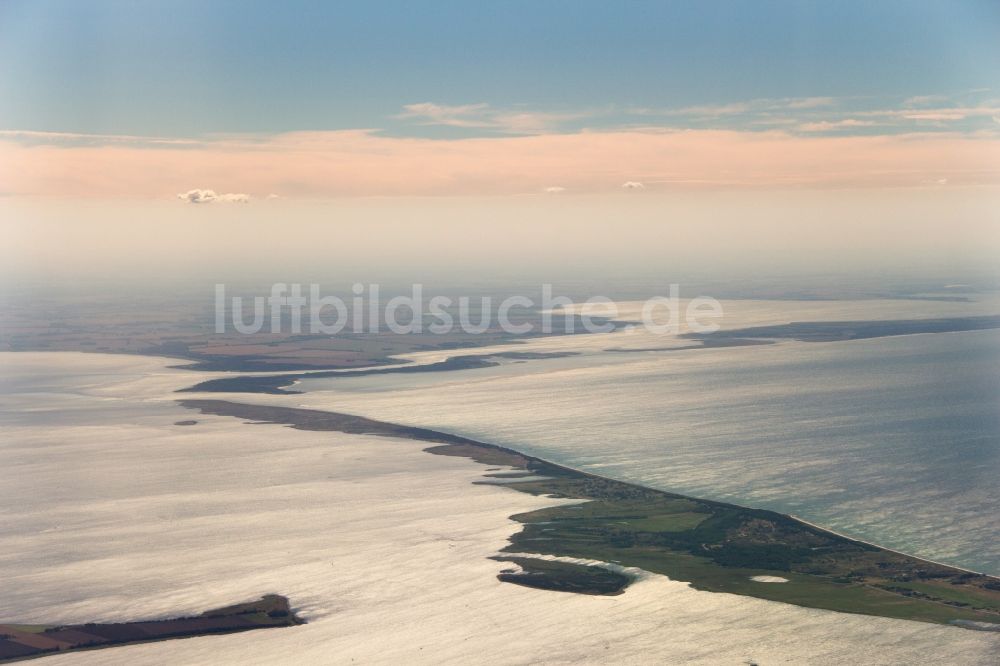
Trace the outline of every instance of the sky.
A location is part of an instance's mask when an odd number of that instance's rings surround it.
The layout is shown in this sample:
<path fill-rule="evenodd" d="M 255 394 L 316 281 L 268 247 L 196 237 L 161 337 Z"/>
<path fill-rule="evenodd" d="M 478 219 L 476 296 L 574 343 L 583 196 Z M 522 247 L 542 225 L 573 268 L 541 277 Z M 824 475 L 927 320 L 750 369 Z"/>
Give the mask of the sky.
<path fill-rule="evenodd" d="M 802 120 L 839 116 L 852 109 L 879 110 L 924 97 L 911 107 L 977 106 L 1000 95 L 1000 5 L 994 2 L 625 2 L 561 1 L 482 3 L 459 2 L 143 2 L 8 0 L 0 6 L 0 125 L 6 129 L 191 138 L 213 133 L 262 133 L 373 128 L 407 136 L 434 135 L 427 121 L 466 116 L 484 123 L 469 133 L 684 123 L 703 116 L 706 126 L 739 125 L 766 111 L 800 110 Z M 517 114 L 536 117 L 518 125 Z"/>
<path fill-rule="evenodd" d="M 374 3 L 110 2 L 12 1 L 0 5 L 0 146 L 6 195 L 40 196 L 161 197 L 205 189 L 235 197 L 190 195 L 186 200 L 201 203 L 284 196 L 522 194 L 695 187 L 980 184 L 996 181 L 1000 101 L 1000 5 L 990 2 L 636 2 Z"/>
<path fill-rule="evenodd" d="M 114 219 L 97 237 L 119 237 L 140 218 L 207 232 L 201 208 L 225 218 L 339 219 L 432 218 L 495 219 L 495 211 L 564 230 L 584 213 L 607 233 L 588 250 L 595 257 L 623 219 L 668 233 L 680 215 L 706 221 L 722 215 L 746 227 L 731 238 L 774 238 L 806 223 L 816 247 L 837 236 L 839 222 L 830 218 L 831 202 L 868 230 L 865 256 L 885 255 L 885 242 L 920 242 L 922 254 L 895 252 L 901 264 L 930 256 L 947 241 L 980 254 L 996 240 L 1000 218 L 1000 3 L 984 1 L 834 2 L 394 2 L 91 2 L 6 0 L 0 4 L 0 206 L 6 239 L 22 261 L 46 243 L 34 231 L 58 219 L 95 228 Z M 769 257 L 790 254 L 783 240 L 758 256 Z M 425 219 L 420 226 L 434 239 L 445 233 Z M 375 202 L 364 212 L 347 203 L 343 200 Z M 510 247 L 532 242 L 526 229 Z"/>

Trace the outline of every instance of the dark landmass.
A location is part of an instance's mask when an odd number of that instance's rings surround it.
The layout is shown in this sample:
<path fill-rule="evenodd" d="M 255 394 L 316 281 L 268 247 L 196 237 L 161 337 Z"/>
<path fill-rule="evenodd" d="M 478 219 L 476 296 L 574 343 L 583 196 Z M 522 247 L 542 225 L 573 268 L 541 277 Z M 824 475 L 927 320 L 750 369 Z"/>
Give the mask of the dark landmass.
<path fill-rule="evenodd" d="M 567 351 L 544 352 L 534 351 L 510 351 L 492 354 L 491 356 L 507 359 L 518 360 L 533 360 L 570 357 L 579 355 L 579 352 Z"/>
<path fill-rule="evenodd" d="M 552 333 L 542 333 L 543 314 L 538 311 L 511 311 L 511 324 L 531 324 L 530 333 L 514 334 L 501 330 L 495 311 L 487 320 L 491 327 L 480 333 L 462 331 L 460 327 L 446 334 L 422 333 L 399 335 L 389 330 L 354 332 L 350 324 L 336 335 L 293 333 L 288 311 L 283 313 L 279 332 L 263 331 L 250 335 L 240 334 L 229 324 L 223 333 L 216 332 L 213 294 L 200 291 L 186 294 L 145 293 L 129 295 L 98 292 L 84 299 L 77 291 L 57 296 L 27 291 L 6 303 L 4 316 L 0 323 L 0 351 L 76 351 L 98 353 L 153 355 L 175 359 L 187 370 L 261 372 L 364 368 L 400 363 L 398 356 L 414 352 L 519 344 L 530 339 L 555 335 L 586 334 L 581 316 L 552 316 Z M 620 329 L 625 322 L 608 322 L 606 318 L 592 317 L 594 324 L 609 323 Z M 471 312 L 470 321 L 480 321 L 480 311 Z M 302 320 L 302 330 L 309 331 L 309 321 Z"/>
<path fill-rule="evenodd" d="M 620 595 L 630 583 L 630 579 L 626 576 L 600 567 L 532 558 L 505 556 L 493 557 L 495 560 L 516 563 L 521 570 L 505 570 L 496 577 L 502 581 L 539 589 L 597 595 Z"/>
<path fill-rule="evenodd" d="M 182 420 L 174 423 L 174 425 L 181 426 L 192 426 L 197 424 L 199 422 L 196 420 Z"/>
<path fill-rule="evenodd" d="M 376 366 L 406 363 L 397 356 L 415 352 L 523 344 L 530 339 L 555 336 L 589 334 L 580 316 L 552 316 L 552 332 L 542 333 L 540 314 L 534 313 L 522 319 L 513 319 L 512 324 L 532 324 L 533 330 L 523 334 L 508 333 L 497 326 L 480 333 L 468 333 L 460 329 L 444 334 L 424 333 L 398 334 L 387 331 L 375 333 L 356 333 L 342 332 L 335 335 L 295 335 L 260 333 L 251 335 L 218 334 L 196 345 L 181 341 L 169 341 L 136 350 L 138 354 L 165 356 L 193 361 L 180 367 L 191 370 L 255 372 L 358 368 L 366 374 Z M 630 323 L 595 316 L 590 318 L 595 325 L 611 324 L 616 332 Z M 542 358 L 531 352 L 505 352 L 508 358 Z"/>
<path fill-rule="evenodd" d="M 814 608 L 948 624 L 964 621 L 1000 624 L 1000 582 L 998 578 L 926 561 L 841 536 L 780 513 L 669 493 L 582 472 L 502 447 L 439 431 L 384 422 L 353 415 L 314 410 L 241 404 L 217 400 L 180 400 L 181 405 L 208 414 L 238 417 L 252 422 L 285 424 L 297 429 L 399 437 L 434 444 L 425 450 L 435 454 L 467 457 L 491 467 L 505 466 L 532 473 L 531 479 L 503 479 L 502 487 L 532 494 L 583 500 L 578 504 L 547 508 L 511 517 L 524 525 L 505 549 L 509 556 L 527 560 L 529 575 L 510 581 L 511 572 L 501 580 L 551 589 L 593 591 L 605 583 L 590 588 L 577 569 L 527 557 L 524 553 L 574 557 L 636 567 L 690 583 L 697 589 L 746 595 Z M 750 577 L 761 575 L 782 576 L 790 582 L 777 584 L 754 582 Z"/>
<path fill-rule="evenodd" d="M 770 345 L 776 342 L 772 340 L 766 340 L 735 338 L 711 339 L 701 339 L 700 344 L 670 347 L 638 348 L 627 348 L 617 347 L 604 349 L 605 352 L 629 353 L 650 352 L 667 352 L 693 350 L 697 350 L 709 348 L 738 347 L 747 346 Z"/>
<path fill-rule="evenodd" d="M 498 359 L 526 360 L 572 356 L 578 352 L 530 352 L 512 351 L 483 355 L 467 355 L 450 357 L 443 361 L 433 363 L 386 368 L 368 368 L 355 370 L 320 372 L 266 376 L 245 376 L 231 377 L 209 380 L 188 388 L 178 390 L 177 392 L 206 392 L 282 394 L 295 394 L 301 392 L 285 388 L 302 379 L 342 378 L 384 374 L 405 374 L 449 371 L 500 366 Z"/>
<path fill-rule="evenodd" d="M 683 338 L 718 342 L 735 339 L 790 339 L 806 342 L 826 342 L 929 333 L 941 333 L 982 330 L 1000 328 L 1000 315 L 936 319 L 821 322 L 794 322 L 787 324 L 718 331 L 704 334 L 694 333 L 682 334 Z"/>
<path fill-rule="evenodd" d="M 161 620 L 114 623 L 91 623 L 71 625 L 28 625 L 0 624 L 0 662 L 8 662 L 77 650 L 106 648 L 125 644 L 239 632 L 259 629 L 300 625 L 304 623 L 290 608 L 287 598 L 277 595 L 267 595 L 256 601 L 207 611 L 198 616 Z"/>
<path fill-rule="evenodd" d="M 912 296 L 898 296 L 898 300 L 936 301 L 939 302 L 972 302 L 971 298 L 963 296 L 946 296 L 924 295 L 914 295 Z"/>
<path fill-rule="evenodd" d="M 276 423 L 289 425 L 295 429 L 317 431 L 334 431 L 352 434 L 365 434 L 410 439 L 438 444 L 450 444 L 482 448 L 482 456 L 494 455 L 498 457 L 495 464 L 508 465 L 513 458 L 528 460 L 525 456 L 501 447 L 477 442 L 460 436 L 428 429 L 395 424 L 354 415 L 316 410 L 236 403 L 220 400 L 183 399 L 177 402 L 184 407 L 194 409 L 204 414 L 231 416 L 257 423 Z"/>
<path fill-rule="evenodd" d="M 790 339 L 806 342 L 826 342 L 927 333 L 956 332 L 1000 328 L 1000 315 L 917 320 L 816 322 L 795 322 L 786 324 L 717 331 L 703 334 L 689 333 L 679 337 L 696 341 L 695 344 L 676 347 L 623 348 L 619 347 L 608 348 L 603 351 L 621 353 L 672 352 L 716 348 L 774 344 L 779 339 Z M 495 366 L 501 358 L 526 360 L 571 355 L 575 352 L 524 352 L 513 351 L 493 354 L 455 356 L 440 362 L 422 365 L 391 367 L 366 367 L 355 370 L 287 374 L 274 376 L 242 376 L 209 380 L 179 392 L 208 392 L 284 394 L 299 393 L 287 388 L 302 378 L 325 378 L 352 377 L 379 374 L 400 374 L 462 370 Z M 199 364 L 200 369 L 219 369 L 211 365 Z M 378 363 L 391 363 L 395 359 L 383 358 Z M 269 369 L 276 369 L 273 362 Z M 244 363 L 241 368 L 249 367 Z"/>

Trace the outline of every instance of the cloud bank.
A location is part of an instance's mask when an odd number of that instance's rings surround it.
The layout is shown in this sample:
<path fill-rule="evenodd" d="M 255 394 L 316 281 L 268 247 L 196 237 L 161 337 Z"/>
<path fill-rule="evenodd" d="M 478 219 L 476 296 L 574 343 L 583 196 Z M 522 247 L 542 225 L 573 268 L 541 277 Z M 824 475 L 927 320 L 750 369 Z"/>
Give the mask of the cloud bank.
<path fill-rule="evenodd" d="M 920 187 L 946 178 L 949 186 L 1000 185 L 1000 137 L 943 132 L 861 136 L 821 132 L 800 134 L 786 131 L 668 130 L 654 128 L 447 139 L 386 136 L 370 130 L 299 132 L 262 136 L 236 136 L 199 140 L 181 145 L 153 145 L 143 141 L 82 141 L 35 134 L 29 144 L 0 135 L 0 181 L 4 195 L 100 198 L 174 198 L 177 191 L 189 203 L 238 203 L 279 191 L 284 198 L 364 196 L 543 195 L 549 187 L 559 187 L 573 195 L 638 189 L 635 183 L 655 184 L 657 191 L 693 189 Z M 212 183 L 216 190 L 189 189 L 192 182 Z"/>

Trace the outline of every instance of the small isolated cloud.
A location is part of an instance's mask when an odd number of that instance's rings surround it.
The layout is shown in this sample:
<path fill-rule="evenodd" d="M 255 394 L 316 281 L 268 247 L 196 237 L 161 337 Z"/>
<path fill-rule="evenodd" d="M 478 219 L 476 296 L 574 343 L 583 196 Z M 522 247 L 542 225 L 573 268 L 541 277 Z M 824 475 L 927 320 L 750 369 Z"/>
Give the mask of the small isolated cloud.
<path fill-rule="evenodd" d="M 784 108 L 791 109 L 812 109 L 831 106 L 835 104 L 835 99 L 831 97 L 808 97 L 804 98 L 792 98 L 784 100 Z M 776 107 L 781 108 L 780 102 Z"/>
<path fill-rule="evenodd" d="M 217 200 L 217 194 L 212 190 L 193 189 L 183 193 L 179 193 L 176 197 L 188 203 L 200 204 L 201 203 L 211 203 Z"/>
<path fill-rule="evenodd" d="M 0 130 L 0 138 L 16 140 L 29 144 L 38 143 L 49 145 L 79 146 L 88 145 L 100 145 L 145 146 L 153 147 L 160 146 L 198 146 L 203 144 L 200 140 L 126 135 L 98 134 L 89 134 L 66 132 L 54 132 L 23 130 Z"/>
<path fill-rule="evenodd" d="M 822 121 L 806 123 L 799 125 L 797 129 L 803 132 L 822 132 L 862 127 L 867 127 L 876 125 L 875 121 L 849 118 L 836 121 Z"/>
<path fill-rule="evenodd" d="M 937 178 L 933 179 L 927 179 L 922 181 L 923 184 L 929 186 L 935 186 L 939 187 L 946 186 L 949 182 L 948 178 Z"/>
<path fill-rule="evenodd" d="M 404 112 L 395 116 L 400 119 L 415 120 L 423 124 L 448 126 L 466 128 L 475 128 L 490 127 L 491 123 L 484 117 L 489 107 L 486 103 L 459 105 L 442 105 L 429 102 L 404 105 Z"/>
<path fill-rule="evenodd" d="M 548 194 L 559 194 L 565 192 L 566 188 L 559 186 L 549 186 L 544 189 L 544 192 Z"/>
<path fill-rule="evenodd" d="M 641 190 L 645 189 L 645 184 L 641 182 L 635 181 L 625 181 L 621 187 L 626 190 Z"/>
<path fill-rule="evenodd" d="M 923 113 L 915 113 L 905 114 L 903 117 L 910 120 L 935 121 L 962 120 L 966 118 L 966 113 L 959 111 L 934 111 Z"/>
<path fill-rule="evenodd" d="M 208 189 L 193 189 L 184 193 L 180 193 L 176 196 L 187 203 L 200 204 L 205 204 L 218 202 L 225 203 L 248 203 L 250 199 L 249 195 L 242 193 L 227 193 L 217 194 L 214 190 Z"/>
<path fill-rule="evenodd" d="M 669 110 L 658 112 L 668 115 L 688 115 L 710 117 L 727 116 L 748 113 L 751 109 L 751 103 L 747 102 L 739 102 L 727 104 L 690 106 L 673 110 Z"/>
<path fill-rule="evenodd" d="M 903 106 L 908 107 L 919 107 L 944 103 L 948 101 L 946 97 L 941 95 L 920 95 L 908 98 L 903 101 Z"/>
<path fill-rule="evenodd" d="M 281 198 L 280 195 L 273 193 L 267 195 L 266 200 L 276 200 Z"/>
<path fill-rule="evenodd" d="M 427 102 L 404 105 L 402 113 L 395 115 L 397 119 L 412 121 L 422 125 L 432 125 L 471 129 L 481 129 L 514 134 L 536 134 L 545 132 L 565 122 L 587 117 L 592 114 L 585 112 L 562 113 L 518 110 L 519 109 L 497 109 L 485 103 L 458 105 L 445 105 Z"/>
<path fill-rule="evenodd" d="M 656 110 L 644 109 L 635 110 L 641 115 L 688 115 L 704 119 L 716 119 L 726 116 L 779 112 L 791 110 L 813 110 L 833 106 L 837 100 L 831 97 L 806 97 L 802 98 L 762 98 L 739 102 L 723 104 L 690 106 L 677 109 Z"/>

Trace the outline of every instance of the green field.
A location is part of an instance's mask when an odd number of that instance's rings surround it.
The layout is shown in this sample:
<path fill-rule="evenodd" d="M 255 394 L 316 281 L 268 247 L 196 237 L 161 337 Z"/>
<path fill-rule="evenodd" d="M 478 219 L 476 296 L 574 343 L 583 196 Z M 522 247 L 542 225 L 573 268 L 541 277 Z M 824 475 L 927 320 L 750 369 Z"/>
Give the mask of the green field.
<path fill-rule="evenodd" d="M 1000 624 L 1000 588 L 997 579 L 931 563 L 847 539 L 778 513 L 677 496 L 588 475 L 541 463 L 532 471 L 553 474 L 551 479 L 504 484 L 524 492 L 590 500 L 581 504 L 544 509 L 512 517 L 524 525 L 505 550 L 514 553 L 535 553 L 606 561 L 659 573 L 706 591 L 734 593 L 815 608 L 939 623 L 968 620 Z M 750 579 L 761 574 L 788 578 L 788 583 L 760 583 Z"/>

